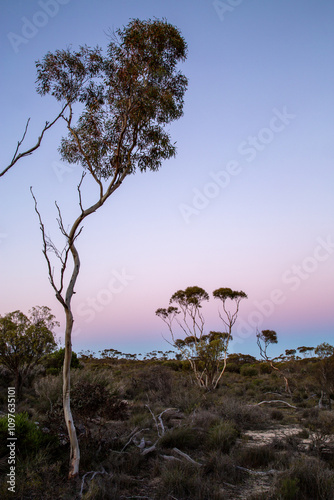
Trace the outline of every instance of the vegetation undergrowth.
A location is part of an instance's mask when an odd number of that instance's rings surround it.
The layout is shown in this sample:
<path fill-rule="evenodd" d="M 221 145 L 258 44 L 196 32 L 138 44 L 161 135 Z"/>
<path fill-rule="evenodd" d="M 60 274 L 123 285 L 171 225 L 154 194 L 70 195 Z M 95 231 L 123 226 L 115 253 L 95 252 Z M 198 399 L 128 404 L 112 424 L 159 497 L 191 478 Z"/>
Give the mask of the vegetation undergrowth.
<path fill-rule="evenodd" d="M 138 361 L 87 359 L 81 357 L 81 368 L 72 370 L 72 404 L 81 450 L 81 475 L 73 481 L 66 481 L 69 446 L 61 404 L 61 375 L 40 374 L 31 385 L 24 387 L 24 397 L 16 407 L 16 499 L 115 499 L 140 497 L 157 500 L 236 499 L 248 494 L 251 499 L 332 499 L 334 488 L 334 422 L 332 410 L 319 408 L 316 382 L 310 370 L 305 374 L 305 362 L 294 364 L 294 388 L 290 396 L 284 393 L 283 381 L 254 362 L 256 369 L 246 370 L 242 365 L 227 371 L 216 390 L 208 391 L 195 384 L 190 370 L 182 368 L 183 362 L 176 360 L 168 366 L 165 360 Z M 8 433 L 6 403 L 2 401 L 0 422 L 1 456 L 0 466 L 2 473 L 8 473 L 6 438 Z M 3 474 L 0 483 L 0 498 L 13 498 Z"/>

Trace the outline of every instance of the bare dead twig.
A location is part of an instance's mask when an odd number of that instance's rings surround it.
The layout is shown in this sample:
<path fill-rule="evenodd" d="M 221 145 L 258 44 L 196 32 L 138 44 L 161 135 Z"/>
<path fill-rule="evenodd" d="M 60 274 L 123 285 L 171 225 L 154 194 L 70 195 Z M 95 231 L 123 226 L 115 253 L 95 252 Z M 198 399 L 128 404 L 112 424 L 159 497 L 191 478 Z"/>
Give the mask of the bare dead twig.
<path fill-rule="evenodd" d="M 200 466 L 202 466 L 202 464 L 194 460 L 188 455 L 177 448 L 173 448 L 173 451 L 181 456 L 193 464 Z"/>
<path fill-rule="evenodd" d="M 175 408 L 169 408 L 162 411 L 159 415 L 155 416 L 149 406 L 150 405 L 144 405 L 147 407 L 151 414 L 156 426 L 159 438 L 163 436 L 165 432 L 165 428 L 162 419 L 162 415 L 168 411 L 174 410 L 178 410 Z M 161 428 L 161 433 L 160 431 L 159 424 Z M 159 423 L 158 421 L 159 419 Z"/>
<path fill-rule="evenodd" d="M 240 466 L 236 466 L 237 469 L 250 474 L 255 475 L 260 475 L 262 476 L 267 475 L 271 475 L 278 474 L 283 472 L 285 471 L 280 471 L 273 469 L 266 471 L 255 471 L 251 469 L 245 468 Z"/>
<path fill-rule="evenodd" d="M 160 456 L 166 460 L 173 461 L 177 461 L 181 462 L 181 459 L 178 458 L 174 456 L 170 455 L 165 455 L 161 454 Z"/>
<path fill-rule="evenodd" d="M 156 450 L 156 446 L 159 440 L 159 438 L 153 445 L 148 448 L 146 448 L 141 451 L 141 455 L 143 455 L 143 456 Z"/>
<path fill-rule="evenodd" d="M 135 437 L 140 433 L 144 431 L 150 430 L 148 429 L 150 428 L 139 429 L 138 431 L 138 428 L 135 428 L 130 435 L 128 440 L 126 444 L 123 447 L 121 451 L 122 452 L 129 446 Z"/>
<path fill-rule="evenodd" d="M 254 405 L 248 405 L 251 406 L 259 406 L 263 404 L 281 403 L 286 405 L 292 408 L 297 409 L 299 409 L 296 406 L 292 405 L 289 403 L 285 401 L 281 400 L 269 400 L 267 401 L 262 401 Z"/>
<path fill-rule="evenodd" d="M 84 474 L 84 475 L 82 478 L 80 493 L 80 497 L 81 499 L 83 495 L 83 491 L 85 483 L 85 479 L 89 474 L 93 474 L 91 478 L 90 479 L 91 482 L 97 474 L 108 474 L 110 477 L 111 475 L 107 473 L 103 467 L 102 466 L 102 471 L 90 471 Z"/>

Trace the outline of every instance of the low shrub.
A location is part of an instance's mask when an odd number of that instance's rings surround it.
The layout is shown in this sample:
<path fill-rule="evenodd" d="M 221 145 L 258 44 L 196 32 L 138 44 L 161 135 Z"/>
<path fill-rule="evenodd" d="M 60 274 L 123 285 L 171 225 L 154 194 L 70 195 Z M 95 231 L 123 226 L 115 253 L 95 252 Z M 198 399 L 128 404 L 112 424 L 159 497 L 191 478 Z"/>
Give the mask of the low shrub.
<path fill-rule="evenodd" d="M 153 396 L 157 399 L 167 401 L 172 391 L 172 387 L 173 371 L 165 366 L 159 364 L 143 368 L 132 376 L 130 385 L 127 390 L 127 395 L 135 399 L 148 395 L 151 397 Z"/>
<path fill-rule="evenodd" d="M 263 362 L 258 365 L 260 370 L 260 373 L 263 374 L 270 374 L 272 371 L 272 369 L 269 363 L 268 363 Z"/>
<path fill-rule="evenodd" d="M 190 419 L 191 417 L 192 426 L 203 429 L 203 430 L 207 430 L 215 424 L 219 423 L 221 421 L 221 417 L 215 412 L 211 410 L 203 409 L 197 409 L 191 414 Z"/>
<path fill-rule="evenodd" d="M 172 360 L 167 360 L 162 363 L 162 367 L 166 367 L 174 371 L 178 371 L 182 370 L 182 362 L 177 360 L 171 359 Z"/>
<path fill-rule="evenodd" d="M 226 368 L 226 372 L 236 373 L 240 373 L 240 365 L 234 362 L 228 362 Z"/>
<path fill-rule="evenodd" d="M 170 430 L 165 433 L 161 438 L 159 444 L 161 447 L 170 449 L 175 447 L 181 450 L 190 450 L 198 448 L 203 439 L 203 434 L 202 432 L 191 427 L 181 426 Z"/>
<path fill-rule="evenodd" d="M 182 412 L 189 414 L 199 409 L 206 408 L 207 402 L 207 398 L 205 392 L 199 387 L 193 383 L 190 377 L 188 377 L 183 380 L 178 380 L 170 396 L 169 401 L 169 405 L 173 407 L 177 408 Z"/>
<path fill-rule="evenodd" d="M 131 415 L 129 419 L 129 422 L 131 426 L 138 427 L 136 426 L 143 428 L 150 427 L 152 421 L 152 417 L 145 407 L 144 409 L 142 406 L 138 405 L 132 405 L 131 408 Z"/>
<path fill-rule="evenodd" d="M 203 473 L 206 475 L 211 476 L 211 478 L 218 482 L 226 481 L 226 482 L 235 484 L 241 481 L 244 477 L 244 473 L 239 469 L 235 466 L 235 462 L 230 455 L 221 453 L 222 452 L 218 450 L 210 451 L 203 466 Z"/>
<path fill-rule="evenodd" d="M 264 468 L 275 461 L 275 452 L 272 447 L 267 445 L 261 446 L 249 446 L 240 448 L 237 450 L 235 450 L 234 457 L 235 460 L 240 466 L 253 469 Z"/>
<path fill-rule="evenodd" d="M 57 375 L 61 372 L 63 365 L 65 353 L 65 349 L 61 348 L 54 352 L 47 355 L 42 361 L 48 375 Z M 72 351 L 71 363 L 70 367 L 74 369 L 79 368 L 83 368 L 79 361 L 76 353 Z"/>
<path fill-rule="evenodd" d="M 298 483 L 299 483 L 298 479 L 286 478 L 282 480 L 280 486 L 280 493 L 282 500 L 293 500 L 297 498 L 298 497 L 299 489 Z"/>
<path fill-rule="evenodd" d="M 327 500 L 333 500 L 334 482 L 334 470 L 327 467 L 325 463 L 314 457 L 304 457 L 294 460 L 289 469 L 283 473 L 277 478 L 275 496 L 272 498 L 280 498 L 283 500 L 295 499 L 293 500 L 312 500 L 316 499 Z"/>
<path fill-rule="evenodd" d="M 51 409 L 58 401 L 62 393 L 62 379 L 61 375 L 56 376 L 50 375 L 37 379 L 34 384 L 34 388 L 35 392 L 38 396 L 36 403 L 36 408 L 40 411 L 45 413 Z"/>
<path fill-rule="evenodd" d="M 219 413 L 224 419 L 234 421 L 238 429 L 244 430 L 251 429 L 261 428 L 266 421 L 267 423 L 267 412 L 265 409 L 258 406 L 251 406 L 243 404 L 242 401 L 230 398 L 225 398 L 222 403 L 218 410 Z"/>
<path fill-rule="evenodd" d="M 242 365 L 240 369 L 240 374 L 246 377 L 253 377 L 258 375 L 258 369 L 255 367 L 256 366 L 244 364 L 246 365 Z"/>
<path fill-rule="evenodd" d="M 213 500 L 222 500 L 226 498 L 219 490 L 219 488 L 216 484 L 209 480 L 205 480 L 202 474 L 202 470 L 196 465 L 194 465 L 177 461 L 173 461 L 165 464 L 162 469 L 158 486 L 155 498 L 158 500 L 165 500 L 168 498 L 172 498 L 198 500 L 208 499 Z"/>
<path fill-rule="evenodd" d="M 15 444 L 18 456 L 22 458 L 36 455 L 39 450 L 48 446 L 49 445 L 57 445 L 57 439 L 53 436 L 42 432 L 37 423 L 30 420 L 27 412 L 15 414 L 15 429 L 14 431 L 16 440 Z M 8 442 L 8 418 L 7 415 L 0 418 L 0 454 L 3 456 L 8 454 L 8 450 L 7 446 Z"/>
<path fill-rule="evenodd" d="M 0 481 L 0 498 L 3 500 L 10 500 L 14 499 L 21 500 L 31 499 L 38 500 L 53 500 L 57 498 L 75 498 L 76 493 L 75 489 L 75 485 L 70 485 L 63 479 L 66 475 L 66 467 L 62 466 L 68 455 L 64 456 L 55 462 L 54 456 L 49 449 L 41 449 L 36 454 L 17 461 L 15 483 L 15 493 L 8 490 L 8 478 L 4 474 Z"/>
<path fill-rule="evenodd" d="M 71 409 L 77 428 L 82 432 L 87 432 L 91 425 L 91 419 L 103 418 L 109 420 L 124 420 L 128 418 L 129 414 L 127 401 L 119 398 L 107 387 L 105 382 L 84 377 L 80 377 L 78 380 L 74 381 L 71 391 Z M 56 403 L 46 412 L 45 423 L 50 430 L 55 433 L 61 432 L 65 434 L 67 440 L 67 433 L 64 420 L 62 397 L 59 395 Z"/>
<path fill-rule="evenodd" d="M 210 449 L 214 449 L 219 450 L 223 453 L 229 453 L 231 449 L 235 443 L 239 434 L 239 433 L 233 421 L 221 421 L 209 429 L 207 440 L 207 443 Z"/>
<path fill-rule="evenodd" d="M 127 402 L 123 400 L 120 400 L 112 394 L 110 390 L 101 382 L 96 382 L 82 381 L 73 385 L 71 393 L 71 407 L 74 413 L 78 414 L 81 417 L 91 417 L 102 416 L 107 418 L 110 420 L 121 420 L 127 417 Z"/>
<path fill-rule="evenodd" d="M 331 411 L 323 410 L 321 411 L 317 411 L 310 412 L 306 424 L 310 430 L 315 431 L 327 436 L 334 434 L 334 422 L 333 415 Z"/>
<path fill-rule="evenodd" d="M 254 387 L 258 387 L 262 385 L 263 384 L 263 380 L 260 378 L 256 378 L 251 381 L 251 385 Z M 258 376 L 258 371 L 257 374 Z"/>
<path fill-rule="evenodd" d="M 278 409 L 272 409 L 270 412 L 270 418 L 273 420 L 280 421 L 284 419 L 284 415 L 282 411 Z"/>

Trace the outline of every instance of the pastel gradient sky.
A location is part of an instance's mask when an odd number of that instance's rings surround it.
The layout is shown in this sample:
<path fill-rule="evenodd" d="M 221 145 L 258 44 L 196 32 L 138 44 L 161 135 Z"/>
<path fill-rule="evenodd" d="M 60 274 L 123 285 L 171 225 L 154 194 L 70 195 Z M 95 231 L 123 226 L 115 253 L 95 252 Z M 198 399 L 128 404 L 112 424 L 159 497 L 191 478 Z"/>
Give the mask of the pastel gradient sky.
<path fill-rule="evenodd" d="M 101 210 L 88 218 L 77 243 L 81 259 L 81 270 L 73 303 L 76 325 L 73 337 L 73 350 L 113 348 L 135 353 L 170 348 L 161 335 L 167 335 L 164 325 L 155 315 L 155 309 L 168 306 L 169 297 L 177 290 L 192 285 L 201 286 L 211 294 L 215 288 L 226 287 L 246 291 L 249 300 L 242 302 L 231 351 L 258 355 L 255 336 L 256 328 L 276 330 L 279 341 L 275 354 L 300 346 L 334 341 L 333 274 L 334 269 L 333 126 L 334 97 L 334 4 L 331 0 L 229 1 L 93 0 L 2 0 L 0 16 L 2 76 L 0 165 L 8 165 L 28 117 L 32 117 L 26 144 L 32 145 L 45 121 L 57 116 L 58 104 L 48 97 L 41 98 L 35 91 L 35 62 L 49 51 L 82 45 L 107 47 L 109 31 L 126 25 L 131 18 L 165 18 L 180 29 L 189 46 L 188 59 L 180 68 L 189 79 L 183 117 L 169 127 L 178 149 L 177 158 L 164 163 L 159 173 L 137 174 L 128 179 Z M 55 199 L 61 207 L 65 224 L 71 224 L 78 211 L 76 186 L 80 178 L 80 168 L 61 164 L 57 148 L 66 128 L 59 122 L 48 134 L 37 152 L 19 163 L 0 180 L 0 315 L 18 309 L 27 312 L 34 305 L 48 305 L 62 324 L 57 333 L 62 338 L 64 323 L 63 313 L 48 282 L 38 223 L 29 189 L 32 184 L 48 232 L 61 247 L 56 221 Z M 204 309 L 208 330 L 222 330 L 215 303 L 212 298 Z M 84 201 L 94 194 L 88 183 Z"/>

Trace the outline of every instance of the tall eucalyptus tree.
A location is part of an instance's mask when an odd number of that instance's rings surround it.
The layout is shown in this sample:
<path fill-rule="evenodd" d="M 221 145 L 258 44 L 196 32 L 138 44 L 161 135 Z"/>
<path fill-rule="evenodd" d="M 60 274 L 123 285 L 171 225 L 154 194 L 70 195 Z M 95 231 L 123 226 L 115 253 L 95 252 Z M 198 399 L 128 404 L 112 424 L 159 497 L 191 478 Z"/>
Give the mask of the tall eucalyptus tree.
<path fill-rule="evenodd" d="M 164 127 L 183 115 L 183 99 L 188 80 L 177 68 L 177 63 L 186 59 L 187 46 L 178 29 L 164 20 L 144 21 L 134 19 L 125 27 L 116 31 L 108 46 L 106 56 L 100 47 L 92 48 L 85 46 L 76 51 L 68 49 L 46 54 L 43 60 L 37 63 L 37 90 L 41 95 L 52 94 L 65 110 L 61 115 L 67 126 L 68 135 L 62 139 L 59 150 L 62 159 L 72 164 L 78 164 L 82 169 L 82 177 L 77 189 L 79 213 L 69 230 L 65 226 L 60 208 L 57 204 L 59 228 L 65 239 L 64 249 L 60 252 L 47 235 L 34 192 L 35 209 L 38 214 L 43 241 L 43 251 L 48 267 L 49 280 L 58 300 L 63 306 L 66 318 L 65 343 L 65 354 L 63 370 L 63 402 L 65 419 L 71 444 L 71 452 L 69 478 L 76 476 L 79 470 L 80 452 L 70 407 L 70 367 L 72 347 L 71 336 L 73 325 L 71 302 L 80 268 L 80 262 L 76 241 L 83 228 L 82 224 L 85 219 L 104 205 L 107 200 L 123 183 L 128 176 L 136 171 L 157 171 L 164 160 L 175 156 L 176 149 Z M 96 187 L 96 200 L 85 207 L 83 193 L 85 174 L 92 179 Z M 58 276 L 54 273 L 50 253 L 55 254 L 59 261 Z M 66 270 L 71 266 L 68 282 Z"/>

